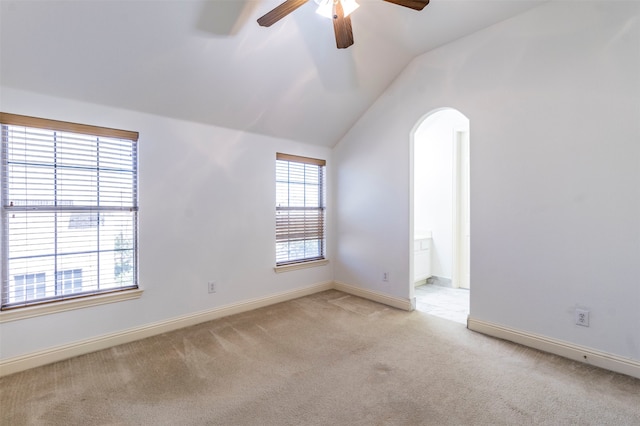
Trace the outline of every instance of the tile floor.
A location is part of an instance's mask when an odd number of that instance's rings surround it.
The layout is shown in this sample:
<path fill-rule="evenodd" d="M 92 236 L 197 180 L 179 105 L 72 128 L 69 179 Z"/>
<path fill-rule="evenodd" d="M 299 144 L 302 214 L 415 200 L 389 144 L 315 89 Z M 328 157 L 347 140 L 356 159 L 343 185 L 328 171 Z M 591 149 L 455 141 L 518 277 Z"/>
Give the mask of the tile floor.
<path fill-rule="evenodd" d="M 469 290 L 463 289 L 445 287 L 432 284 L 426 284 L 415 287 L 416 306 L 416 310 L 436 316 L 458 322 L 466 325 L 467 317 L 469 313 Z"/>

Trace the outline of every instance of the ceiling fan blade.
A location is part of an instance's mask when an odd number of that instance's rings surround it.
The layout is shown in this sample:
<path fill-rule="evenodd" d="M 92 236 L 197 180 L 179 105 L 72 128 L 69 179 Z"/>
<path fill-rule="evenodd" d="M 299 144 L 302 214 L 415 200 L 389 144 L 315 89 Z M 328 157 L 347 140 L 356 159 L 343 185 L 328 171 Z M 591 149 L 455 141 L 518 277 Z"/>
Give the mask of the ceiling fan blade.
<path fill-rule="evenodd" d="M 307 2 L 309 0 L 286 0 L 286 1 L 270 11 L 261 17 L 257 21 L 260 26 L 268 27 L 272 25 L 292 12 Z"/>
<path fill-rule="evenodd" d="M 429 0 L 383 0 L 392 3 L 409 8 L 420 11 L 421 10 L 427 5 L 429 4 Z"/>
<path fill-rule="evenodd" d="M 333 18 L 333 22 L 336 41 L 337 48 L 346 48 L 354 44 L 354 40 L 353 35 L 350 17 L 349 16 L 345 17 L 343 8 L 341 2 L 339 1 L 335 3 L 335 14 Z"/>

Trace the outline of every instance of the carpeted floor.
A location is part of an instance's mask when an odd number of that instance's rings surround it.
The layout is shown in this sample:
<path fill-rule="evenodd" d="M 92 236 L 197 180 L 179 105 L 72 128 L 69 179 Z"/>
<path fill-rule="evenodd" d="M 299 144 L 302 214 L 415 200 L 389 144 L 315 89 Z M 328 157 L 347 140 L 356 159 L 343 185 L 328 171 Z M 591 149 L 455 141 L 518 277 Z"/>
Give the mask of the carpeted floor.
<path fill-rule="evenodd" d="M 474 333 L 458 323 L 419 312 L 404 312 L 336 291 L 329 291 L 222 319 L 8 376 L 0 379 L 0 420 L 2 425 L 468 425 L 640 425 L 640 380 L 635 379 Z"/>

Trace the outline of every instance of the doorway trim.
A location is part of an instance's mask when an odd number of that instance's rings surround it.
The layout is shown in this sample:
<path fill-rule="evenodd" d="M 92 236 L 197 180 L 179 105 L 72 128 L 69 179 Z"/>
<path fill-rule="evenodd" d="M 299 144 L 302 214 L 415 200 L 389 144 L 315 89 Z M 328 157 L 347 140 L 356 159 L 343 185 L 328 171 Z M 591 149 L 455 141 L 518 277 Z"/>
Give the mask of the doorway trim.
<path fill-rule="evenodd" d="M 452 182 L 454 203 L 453 207 L 452 276 L 452 286 L 457 287 L 470 288 L 470 278 L 460 284 L 460 278 L 466 276 L 470 277 L 470 236 L 470 209 L 470 133 L 469 129 L 454 128 L 454 155 L 453 162 L 454 170 Z M 414 260 L 415 210 L 415 153 L 416 133 L 428 118 L 442 111 L 449 110 L 455 111 L 466 117 L 460 110 L 450 107 L 441 107 L 432 110 L 421 117 L 412 128 L 410 133 L 409 160 L 409 189 L 410 193 L 409 200 L 409 254 L 409 274 L 410 300 L 414 309 L 416 304 L 414 283 L 415 269 Z M 466 253 L 466 267 L 462 266 L 465 251 Z M 461 192 L 466 193 L 465 202 L 462 202 Z M 467 223 L 460 226 L 461 221 Z M 466 180 L 466 185 L 460 185 Z"/>
<path fill-rule="evenodd" d="M 453 238 L 452 247 L 453 251 L 452 262 L 452 287 L 470 289 L 470 182 L 469 130 L 465 129 L 454 128 L 454 144 L 453 165 L 454 169 L 453 178 L 453 192 L 454 196 L 453 217 Z"/>

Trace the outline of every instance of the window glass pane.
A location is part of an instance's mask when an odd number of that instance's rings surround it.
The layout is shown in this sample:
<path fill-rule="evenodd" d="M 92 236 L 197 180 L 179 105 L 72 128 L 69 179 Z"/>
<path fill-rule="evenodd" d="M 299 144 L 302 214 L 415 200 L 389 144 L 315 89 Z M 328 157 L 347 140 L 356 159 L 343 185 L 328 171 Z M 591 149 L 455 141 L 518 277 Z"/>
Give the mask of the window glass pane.
<path fill-rule="evenodd" d="M 8 229 L 5 237 L 8 241 L 8 255 L 9 259 L 36 257 L 47 255 L 53 253 L 55 242 L 55 213 L 51 212 L 35 212 L 13 211 L 7 214 Z"/>
<path fill-rule="evenodd" d="M 41 300 L 54 300 L 65 296 L 137 287 L 136 257 L 137 243 L 137 157 L 135 141 L 1 124 L 2 128 L 2 179 L 6 196 L 3 200 L 5 209 L 3 243 L 7 249 L 3 255 L 5 275 L 1 285 L 2 309 Z"/>
<path fill-rule="evenodd" d="M 319 185 L 319 168 L 318 166 L 306 165 L 305 170 L 305 182 L 308 184 Z"/>
<path fill-rule="evenodd" d="M 305 207 L 305 185 L 300 183 L 289 183 L 289 206 L 301 207 Z"/>
<path fill-rule="evenodd" d="M 61 205 L 72 206 L 90 206 L 98 204 L 98 194 L 96 185 L 98 178 L 96 170 L 59 168 L 56 172 L 55 177 L 55 198 Z"/>
<path fill-rule="evenodd" d="M 16 275 L 14 278 L 14 282 L 15 282 L 13 290 L 9 295 L 10 299 L 16 302 L 21 302 L 25 300 L 25 279 L 26 275 Z"/>
<path fill-rule="evenodd" d="M 56 286 L 58 295 L 68 295 L 80 293 L 87 291 L 85 287 L 83 287 L 82 274 L 82 269 L 71 269 L 57 272 L 56 277 Z"/>
<path fill-rule="evenodd" d="M 87 169 L 96 169 L 98 165 L 97 156 L 97 143 L 99 139 L 94 136 L 67 133 L 65 132 L 56 132 L 54 136 L 54 161 L 57 167 L 62 168 Z"/>
<path fill-rule="evenodd" d="M 276 182 L 276 206 L 287 207 L 289 206 L 288 199 L 288 184 L 285 182 Z"/>
<path fill-rule="evenodd" d="M 27 128 L 16 126 L 8 126 L 8 141 L 7 158 L 9 163 L 27 164 L 36 166 L 51 165 L 54 163 L 54 154 L 55 150 L 54 146 L 51 142 L 54 138 L 55 131 L 41 129 Z"/>
<path fill-rule="evenodd" d="M 313 185 L 307 184 L 304 189 L 305 193 L 305 200 L 304 207 L 314 207 L 319 205 L 320 201 L 319 196 L 321 188 L 317 184 Z"/>
<path fill-rule="evenodd" d="M 99 194 L 101 206 L 123 207 L 132 206 L 135 198 L 133 174 L 131 171 L 117 171 L 101 170 L 99 176 L 99 185 L 94 189 Z"/>
<path fill-rule="evenodd" d="M 311 260 L 324 259 L 324 195 L 323 166 L 294 161 L 276 160 L 276 265 Z"/>
<path fill-rule="evenodd" d="M 7 184 L 7 197 L 12 206 L 30 206 L 53 205 L 55 199 L 54 168 L 21 164 L 10 164 L 7 166 L 9 177 Z"/>
<path fill-rule="evenodd" d="M 66 291 L 65 288 L 74 288 L 74 292 L 81 292 L 94 291 L 98 290 L 97 276 L 98 264 L 98 258 L 97 253 L 88 253 L 76 252 L 58 256 L 57 268 L 58 272 L 57 294 Z M 84 276 L 85 278 L 78 281 L 72 285 L 72 278 L 77 276 Z"/>
<path fill-rule="evenodd" d="M 45 274 L 43 273 L 38 273 L 40 274 L 36 274 L 36 292 L 35 297 L 36 299 L 45 297 L 46 295 L 46 287 Z"/>
<path fill-rule="evenodd" d="M 25 302 L 35 300 L 46 296 L 46 290 L 45 273 L 18 275 L 14 276 L 14 285 L 9 295 L 10 298 L 15 302 Z"/>

